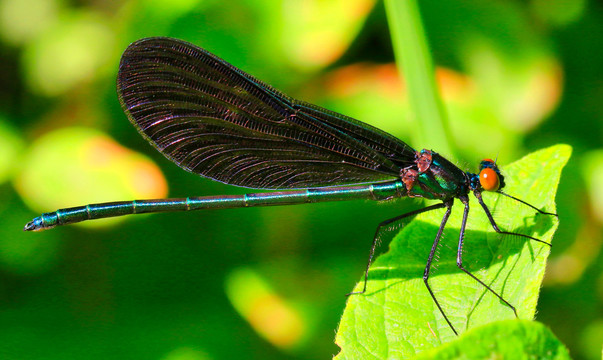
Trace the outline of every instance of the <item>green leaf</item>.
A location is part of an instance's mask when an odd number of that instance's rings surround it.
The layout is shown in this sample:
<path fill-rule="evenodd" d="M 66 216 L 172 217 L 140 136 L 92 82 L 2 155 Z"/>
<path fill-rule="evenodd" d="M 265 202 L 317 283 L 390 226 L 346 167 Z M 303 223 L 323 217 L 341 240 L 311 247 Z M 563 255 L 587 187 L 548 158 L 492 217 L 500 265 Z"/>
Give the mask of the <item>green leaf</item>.
<path fill-rule="evenodd" d="M 392 241 L 388 252 L 377 259 L 370 270 L 366 294 L 350 296 L 339 327 L 336 342 L 341 348 L 338 359 L 380 359 L 407 358 L 457 338 L 443 318 L 430 296 L 422 279 L 426 261 L 445 210 L 435 210 L 418 216 L 408 223 L 398 224 L 402 229 Z M 477 201 L 470 201 L 471 206 L 463 250 L 463 265 L 471 272 L 516 307 L 520 319 L 530 320 L 534 317 L 539 290 L 550 248 L 546 245 L 515 236 L 500 235 L 495 232 Z M 456 251 L 463 206 L 455 206 L 443 236 L 429 282 L 443 309 L 458 332 L 462 334 L 471 328 L 498 320 L 515 319 L 513 311 L 487 290 L 456 267 Z M 548 212 L 556 212 L 554 200 L 562 169 L 570 157 L 571 146 L 557 145 L 531 154 L 502 169 L 506 184 L 505 192 Z M 484 199 L 501 229 L 532 236 L 550 243 L 558 224 L 557 217 L 538 213 L 529 207 L 498 194 L 484 193 Z M 355 291 L 362 290 L 362 279 L 357 285 Z"/>
<path fill-rule="evenodd" d="M 554 335 L 546 326 L 538 322 L 506 320 L 489 324 L 469 331 L 457 340 L 444 345 L 438 348 L 425 352 L 413 359 L 417 360 L 430 359 L 440 360 L 453 359 L 457 360 L 468 359 L 519 359 L 559 360 L 570 359 L 568 350 Z"/>

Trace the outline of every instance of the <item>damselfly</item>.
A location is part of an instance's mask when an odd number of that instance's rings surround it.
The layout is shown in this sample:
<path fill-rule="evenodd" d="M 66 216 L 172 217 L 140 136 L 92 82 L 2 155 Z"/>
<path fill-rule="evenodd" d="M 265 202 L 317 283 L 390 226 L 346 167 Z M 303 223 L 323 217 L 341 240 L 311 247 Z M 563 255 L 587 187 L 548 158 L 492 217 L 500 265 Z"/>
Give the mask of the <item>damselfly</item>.
<path fill-rule="evenodd" d="M 469 211 L 469 192 L 473 193 L 497 233 L 515 235 L 551 246 L 543 241 L 527 235 L 504 231 L 499 228 L 482 198 L 482 191 L 493 191 L 517 201 L 543 214 L 555 216 L 503 192 L 505 182 L 494 160 L 482 160 L 477 174 L 463 171 L 436 152 L 425 149 L 418 151 L 388 133 L 354 119 L 290 97 L 206 51 L 189 43 L 169 38 L 146 38 L 133 43 L 125 50 L 120 63 L 117 84 L 118 97 L 127 116 L 141 134 L 166 157 L 187 171 L 228 184 L 257 189 L 290 190 L 284 191 L 238 195 L 191 197 L 180 199 L 138 200 L 85 205 L 43 214 L 25 225 L 24 231 L 37 231 L 87 220 L 141 213 L 295 204 L 362 199 L 381 201 L 408 196 L 442 201 L 379 223 L 370 251 L 362 291 L 350 294 L 364 293 L 380 229 L 397 221 L 433 210 L 445 208 L 445 213 L 427 259 L 423 280 L 433 300 L 451 329 L 457 333 L 430 287 L 428 279 L 436 251 L 455 199 L 459 199 L 464 206 L 458 246 L 457 266 L 499 299 L 517 314 L 515 307 L 463 266 L 463 247 L 465 228 Z"/>

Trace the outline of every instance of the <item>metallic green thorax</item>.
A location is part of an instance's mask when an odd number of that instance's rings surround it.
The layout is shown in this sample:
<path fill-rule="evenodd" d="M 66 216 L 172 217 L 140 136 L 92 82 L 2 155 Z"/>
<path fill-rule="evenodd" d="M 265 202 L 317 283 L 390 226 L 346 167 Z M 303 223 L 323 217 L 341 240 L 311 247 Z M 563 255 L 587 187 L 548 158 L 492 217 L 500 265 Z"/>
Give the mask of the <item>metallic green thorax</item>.
<path fill-rule="evenodd" d="M 470 179 L 467 173 L 461 170 L 455 165 L 438 154 L 429 150 L 424 149 L 417 153 L 416 166 L 402 170 L 401 176 L 408 190 L 408 196 L 413 197 L 420 197 L 433 200 L 445 200 L 468 194 L 470 187 Z"/>

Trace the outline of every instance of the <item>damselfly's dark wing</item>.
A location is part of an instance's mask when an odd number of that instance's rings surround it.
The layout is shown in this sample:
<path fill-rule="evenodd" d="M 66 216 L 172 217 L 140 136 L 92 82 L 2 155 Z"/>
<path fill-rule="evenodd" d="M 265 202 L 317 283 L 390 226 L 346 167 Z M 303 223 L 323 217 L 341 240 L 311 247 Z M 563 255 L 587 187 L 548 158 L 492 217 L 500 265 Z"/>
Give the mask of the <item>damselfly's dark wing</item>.
<path fill-rule="evenodd" d="M 300 188 L 386 181 L 398 178 L 400 169 L 413 163 L 415 151 L 405 143 L 378 129 L 348 117 L 289 97 L 202 49 L 183 41 L 167 38 L 146 38 L 131 44 L 124 53 L 120 64 L 117 88 L 122 107 L 139 132 L 169 159 L 188 171 L 229 184 L 255 188 Z"/>

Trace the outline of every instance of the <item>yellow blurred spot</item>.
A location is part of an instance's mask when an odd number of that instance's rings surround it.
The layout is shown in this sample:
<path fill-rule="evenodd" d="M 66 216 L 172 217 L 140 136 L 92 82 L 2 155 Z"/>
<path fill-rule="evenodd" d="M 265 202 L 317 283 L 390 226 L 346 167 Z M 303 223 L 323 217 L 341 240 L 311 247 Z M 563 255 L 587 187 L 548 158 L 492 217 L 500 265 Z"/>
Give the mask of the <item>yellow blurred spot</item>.
<path fill-rule="evenodd" d="M 286 305 L 283 300 L 275 295 L 265 294 L 266 295 L 257 297 L 252 305 L 247 319 L 254 328 L 261 331 L 271 342 L 280 347 L 288 347 L 294 344 L 300 338 L 302 329 L 301 319 L 299 318 L 298 314 Z"/>
<path fill-rule="evenodd" d="M 346 44 L 343 43 L 342 39 L 336 36 L 327 30 L 319 31 L 314 30 L 306 34 L 298 45 L 298 50 L 297 55 L 305 61 L 311 64 L 328 64 L 336 60 L 342 54 L 345 49 Z"/>
<path fill-rule="evenodd" d="M 577 254 L 573 254 L 569 253 L 558 257 L 549 263 L 549 273 L 547 273 L 547 284 L 553 283 L 570 284 L 578 280 L 584 271 L 584 263 L 582 259 L 576 257 Z"/>
<path fill-rule="evenodd" d="M 2 183 L 12 176 L 19 162 L 18 156 L 22 153 L 24 147 L 24 143 L 15 130 L 13 129 L 6 123 L 0 119 L 0 183 Z"/>
<path fill-rule="evenodd" d="M 587 190 L 589 195 L 589 199 L 592 209 L 592 214 L 598 219 L 599 224 L 603 224 L 603 187 L 600 185 L 603 184 L 603 150 L 595 150 L 597 151 L 592 151 L 584 155 L 583 160 L 583 176 L 587 184 Z"/>
<path fill-rule="evenodd" d="M 539 124 L 558 104 L 562 90 L 563 74 L 560 64 L 553 56 L 543 49 L 536 49 L 531 53 L 523 53 L 517 56 L 511 56 L 492 46 L 490 42 L 481 39 L 477 39 L 469 44 L 465 53 L 468 70 L 476 85 L 476 90 L 480 97 L 483 104 L 496 113 L 498 120 L 513 132 L 521 131 L 525 132 Z"/>
<path fill-rule="evenodd" d="M 603 352 L 603 320 L 600 316 L 598 319 L 588 319 L 592 321 L 580 332 L 579 340 L 580 352 L 586 359 L 598 359 L 602 358 Z"/>
<path fill-rule="evenodd" d="M 348 18 L 353 19 L 361 20 L 362 19 L 369 14 L 373 7 L 375 3 L 374 1 L 348 1 L 343 3 L 348 6 L 343 6 L 343 15 Z"/>
<path fill-rule="evenodd" d="M 601 187 L 603 183 L 603 150 L 597 150 L 586 153 L 582 159 L 582 174 L 586 184 L 586 191 L 591 208 L 583 214 L 587 219 L 579 229 L 575 239 L 571 246 L 565 250 L 563 255 L 549 261 L 547 273 L 545 280 L 546 285 L 559 283 L 564 284 L 570 284 L 578 281 L 593 262 L 597 261 L 603 246 L 601 242 L 601 227 L 603 224 L 603 191 Z"/>
<path fill-rule="evenodd" d="M 329 1 L 315 0 L 300 1 L 296 0 L 285 0 L 283 4 L 283 26 L 286 30 L 282 39 L 282 45 L 291 63 L 301 67 L 310 68 L 328 65 L 340 57 L 360 30 L 366 18 L 375 4 L 375 0 L 333 0 Z"/>
<path fill-rule="evenodd" d="M 77 13 L 75 14 L 65 14 L 62 19 L 27 46 L 23 59 L 26 76 L 29 85 L 32 90 L 43 95 L 54 96 L 62 94 L 82 81 L 89 80 L 95 76 L 100 67 L 108 63 L 113 53 L 113 35 L 109 27 L 101 17 L 92 13 Z"/>
<path fill-rule="evenodd" d="M 278 295 L 259 274 L 248 268 L 243 268 L 232 272 L 226 280 L 226 291 L 229 299 L 241 316 L 247 320 L 254 330 L 275 346 L 285 349 L 290 349 L 300 344 L 307 332 L 307 324 L 299 311 L 290 303 Z"/>
<path fill-rule="evenodd" d="M 514 116 L 519 122 L 523 122 L 528 125 L 532 126 L 543 120 L 545 116 L 552 112 L 559 102 L 561 96 L 563 79 L 563 73 L 559 64 L 553 58 L 543 58 L 536 60 L 532 65 L 525 86 L 522 97 L 515 102 L 513 112 L 509 116 Z"/>
<path fill-rule="evenodd" d="M 436 80 L 441 93 L 442 99 L 462 103 L 470 103 L 475 100 L 475 90 L 473 81 L 468 76 L 447 68 L 438 67 L 436 70 Z"/>
<path fill-rule="evenodd" d="M 7 42 L 16 45 L 25 43 L 42 32 L 54 23 L 57 19 L 59 6 L 56 1 L 50 0 L 0 0 L 0 36 Z"/>
<path fill-rule="evenodd" d="M 97 167 L 103 167 L 110 166 L 113 159 L 117 156 L 124 156 L 127 150 L 108 138 L 103 137 L 99 137 L 89 141 L 84 147 L 81 154 L 83 159 L 85 160 L 85 164 Z"/>
<path fill-rule="evenodd" d="M 125 200 L 161 198 L 167 196 L 167 183 L 158 167 L 144 156 L 123 147 L 106 135 L 98 131 L 84 128 L 64 128 L 46 134 L 33 142 L 21 165 L 21 171 L 15 179 L 15 186 L 23 199 L 30 207 L 41 212 L 53 211 L 60 208 L 103 202 Z M 97 225 L 105 222 L 93 221 L 81 224 Z"/>
<path fill-rule="evenodd" d="M 601 250 L 600 231 L 600 226 L 596 225 L 594 221 L 587 221 L 583 228 L 579 229 L 578 233 L 574 242 L 569 248 L 565 250 L 563 255 L 553 259 L 549 260 L 546 276 L 544 279 L 544 285 L 563 284 L 571 284 L 581 279 L 585 271 L 597 258 Z"/>
<path fill-rule="evenodd" d="M 118 177 L 125 186 L 135 185 L 132 189 L 134 198 L 150 198 L 163 197 L 167 192 L 167 184 L 160 170 L 155 164 L 145 161 L 141 161 L 137 154 L 123 147 L 108 137 L 100 137 L 88 142 L 83 149 L 80 162 L 84 168 L 86 167 L 93 171 L 103 171 L 106 169 L 118 169 Z M 135 162 L 136 166 L 132 166 Z"/>

